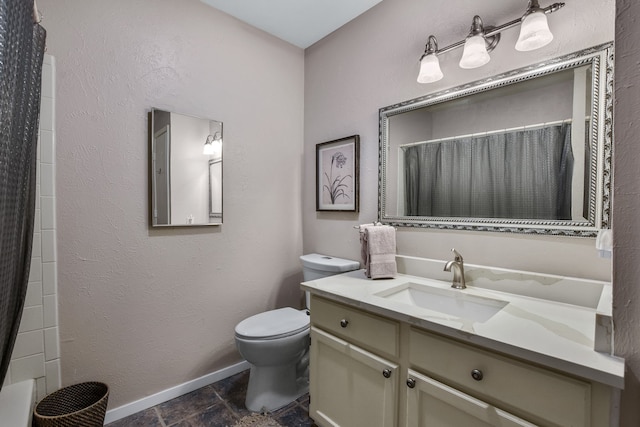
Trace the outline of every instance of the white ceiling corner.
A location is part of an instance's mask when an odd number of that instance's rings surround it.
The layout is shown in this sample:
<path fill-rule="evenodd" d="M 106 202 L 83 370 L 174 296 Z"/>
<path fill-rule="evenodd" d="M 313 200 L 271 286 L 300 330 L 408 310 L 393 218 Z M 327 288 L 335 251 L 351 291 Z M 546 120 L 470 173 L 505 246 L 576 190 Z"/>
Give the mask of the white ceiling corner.
<path fill-rule="evenodd" d="M 308 47 L 377 4 L 383 0 L 201 0 L 202 2 L 222 11 L 238 19 L 303 49 Z"/>

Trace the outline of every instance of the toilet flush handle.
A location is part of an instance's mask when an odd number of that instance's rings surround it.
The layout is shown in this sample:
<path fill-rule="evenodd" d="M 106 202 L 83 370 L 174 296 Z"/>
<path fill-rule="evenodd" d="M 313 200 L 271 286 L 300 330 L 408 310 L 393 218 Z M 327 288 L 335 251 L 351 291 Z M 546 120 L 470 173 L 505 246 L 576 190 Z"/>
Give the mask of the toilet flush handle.
<path fill-rule="evenodd" d="M 348 320 L 344 319 L 343 319 L 341 320 L 340 321 L 340 325 L 342 328 L 346 328 L 347 327 L 349 323 Z"/>

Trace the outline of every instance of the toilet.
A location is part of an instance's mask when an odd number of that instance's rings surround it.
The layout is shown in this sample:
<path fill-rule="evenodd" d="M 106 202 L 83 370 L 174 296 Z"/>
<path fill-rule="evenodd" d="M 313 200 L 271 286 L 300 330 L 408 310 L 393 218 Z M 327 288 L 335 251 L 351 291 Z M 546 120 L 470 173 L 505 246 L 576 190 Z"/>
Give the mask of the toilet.
<path fill-rule="evenodd" d="M 251 365 L 249 381 L 245 402 L 247 409 L 256 412 L 269 412 L 281 408 L 308 392 L 308 355 L 310 322 L 309 317 L 309 294 L 305 292 L 306 309 L 299 310 L 289 307 L 276 309 L 254 315 L 238 323 L 235 328 L 235 340 L 238 351 Z M 313 280 L 358 269 L 359 262 L 318 254 L 308 254 L 300 257 L 305 281 Z"/>

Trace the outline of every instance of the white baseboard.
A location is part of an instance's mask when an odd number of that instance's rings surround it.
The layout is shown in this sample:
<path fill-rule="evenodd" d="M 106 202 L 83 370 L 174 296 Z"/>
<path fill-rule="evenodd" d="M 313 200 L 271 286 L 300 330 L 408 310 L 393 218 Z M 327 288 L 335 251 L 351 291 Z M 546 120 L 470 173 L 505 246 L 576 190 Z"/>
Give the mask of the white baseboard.
<path fill-rule="evenodd" d="M 245 360 L 236 364 L 176 386 L 167 389 L 152 395 L 107 411 L 104 423 L 107 424 L 144 410 L 193 391 L 236 374 L 250 368 L 250 364 Z"/>

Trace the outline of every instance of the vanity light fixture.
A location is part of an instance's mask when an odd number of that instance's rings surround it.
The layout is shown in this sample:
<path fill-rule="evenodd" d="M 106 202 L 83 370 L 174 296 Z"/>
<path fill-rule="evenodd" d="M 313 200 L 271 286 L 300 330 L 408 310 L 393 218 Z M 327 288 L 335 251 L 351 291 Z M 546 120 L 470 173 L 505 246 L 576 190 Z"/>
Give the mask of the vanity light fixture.
<path fill-rule="evenodd" d="M 208 136 L 205 143 L 204 142 L 203 153 L 205 155 L 213 155 L 216 153 L 216 149 L 214 145 L 216 143 L 221 143 L 222 141 L 221 133 L 216 131 L 214 135 L 208 135 Z"/>
<path fill-rule="evenodd" d="M 540 8 L 537 0 L 529 2 L 527 11 L 523 17 L 519 37 L 514 48 L 519 51 L 528 51 L 540 48 L 550 43 L 553 39 L 553 35 L 550 30 L 548 25 L 548 21 L 544 10 Z"/>
<path fill-rule="evenodd" d="M 443 78 L 443 74 L 440 68 L 439 60 L 435 52 L 438 50 L 437 39 L 432 34 L 428 39 L 425 52 L 420 59 L 420 69 L 417 81 L 420 83 L 429 83 L 437 81 Z"/>
<path fill-rule="evenodd" d="M 437 81 L 443 78 L 443 74 L 440 68 L 438 55 L 463 46 L 463 54 L 459 64 L 460 68 L 469 69 L 476 68 L 486 64 L 490 61 L 489 53 L 495 48 L 499 41 L 501 32 L 516 25 L 521 24 L 521 31 L 515 49 L 519 51 L 527 51 L 540 48 L 553 41 L 553 35 L 549 29 L 546 14 L 552 13 L 563 7 L 566 3 L 555 3 L 545 8 L 540 8 L 538 0 L 529 0 L 527 10 L 523 16 L 507 23 L 494 27 L 484 27 L 482 20 L 478 15 L 474 16 L 469 34 L 465 39 L 438 50 L 436 36 L 430 35 L 423 54 L 420 59 L 420 69 L 417 81 L 421 83 L 429 83 Z"/>
<path fill-rule="evenodd" d="M 467 37 L 464 44 L 463 54 L 459 64 L 460 68 L 468 69 L 477 68 L 489 62 L 490 58 L 488 52 L 492 51 L 498 43 L 500 39 L 500 32 L 490 36 L 485 35 L 485 30 L 481 19 L 477 14 L 473 19 L 469 35 Z"/>

